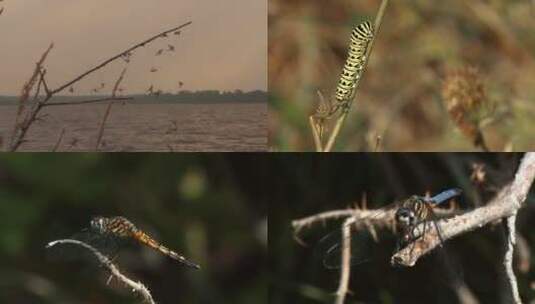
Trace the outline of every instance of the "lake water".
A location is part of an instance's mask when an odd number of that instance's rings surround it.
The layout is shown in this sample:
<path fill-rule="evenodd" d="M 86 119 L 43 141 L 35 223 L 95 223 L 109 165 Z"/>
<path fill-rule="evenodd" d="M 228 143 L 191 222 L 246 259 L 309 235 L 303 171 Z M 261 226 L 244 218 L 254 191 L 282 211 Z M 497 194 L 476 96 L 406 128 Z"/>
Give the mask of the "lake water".
<path fill-rule="evenodd" d="M 267 151 L 267 103 L 198 104 L 118 104 L 113 105 L 107 122 L 99 151 Z M 48 115 L 43 120 L 33 124 L 27 135 L 27 140 L 18 151 L 51 151 L 64 128 L 65 132 L 58 151 L 94 151 L 100 124 L 107 106 L 106 104 L 89 104 L 87 105 L 59 106 L 46 108 L 42 111 Z M 4 145 L 11 133 L 16 113 L 16 106 L 0 106 L 0 135 L 4 140 Z"/>

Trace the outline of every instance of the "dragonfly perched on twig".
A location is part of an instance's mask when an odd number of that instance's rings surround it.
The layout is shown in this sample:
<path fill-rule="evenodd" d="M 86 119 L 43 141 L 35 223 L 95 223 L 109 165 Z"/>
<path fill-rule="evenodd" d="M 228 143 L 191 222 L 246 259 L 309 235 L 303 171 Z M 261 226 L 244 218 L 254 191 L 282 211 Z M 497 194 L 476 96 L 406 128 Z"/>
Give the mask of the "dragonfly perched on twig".
<path fill-rule="evenodd" d="M 119 243 L 124 243 L 124 241 L 131 241 L 148 247 L 185 265 L 192 268 L 200 269 L 199 265 L 190 261 L 183 256 L 163 245 L 138 228 L 130 221 L 124 217 L 120 216 L 112 217 L 99 217 L 92 218 L 90 224 L 90 228 L 72 237 L 74 238 L 83 241 L 99 250 L 103 250 L 105 254 L 116 249 L 111 247 L 117 247 Z"/>
<path fill-rule="evenodd" d="M 462 190 L 454 188 L 442 192 L 432 197 L 414 195 L 404 200 L 393 203 L 383 208 L 366 219 L 360 219 L 363 221 L 370 221 L 388 212 L 393 212 L 395 226 L 398 231 L 396 232 L 397 240 L 397 246 L 396 250 L 407 245 L 407 244 L 424 235 L 430 228 L 434 227 L 441 242 L 443 242 L 436 216 L 433 209 L 437 206 L 461 194 Z M 316 253 L 322 260 L 325 267 L 329 269 L 337 269 L 341 267 L 340 261 L 342 245 L 342 241 L 341 229 L 337 229 L 323 237 L 318 243 L 316 247 Z M 351 265 L 357 265 L 371 260 L 372 243 L 376 240 L 371 228 L 352 232 L 351 242 L 351 257 L 350 261 Z M 420 224 L 423 224 L 421 231 L 416 231 L 417 227 L 421 227 Z M 429 227 L 432 223 L 433 227 Z"/>

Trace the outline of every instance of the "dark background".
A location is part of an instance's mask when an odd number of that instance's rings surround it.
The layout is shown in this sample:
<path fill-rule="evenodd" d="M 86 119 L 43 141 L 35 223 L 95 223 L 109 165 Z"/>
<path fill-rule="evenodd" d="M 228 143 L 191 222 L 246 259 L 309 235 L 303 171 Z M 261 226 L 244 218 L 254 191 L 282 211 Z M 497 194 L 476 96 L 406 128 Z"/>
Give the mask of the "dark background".
<path fill-rule="evenodd" d="M 0 303 L 139 303 L 142 299 L 117 282 L 106 285 L 107 272 L 88 261 L 50 259 L 44 246 L 48 241 L 69 237 L 87 226 L 94 215 L 123 215 L 166 245 L 201 265 L 201 270 L 188 269 L 170 259 L 137 245 L 121 250 L 115 262 L 122 271 L 133 279 L 142 281 L 150 290 L 157 303 L 265 303 L 267 296 L 266 254 L 267 250 L 267 203 L 263 183 L 266 179 L 266 164 L 261 155 L 246 155 L 200 154 L 196 155 L 164 154 L 37 154 L 15 155 L 0 155 Z"/>
<path fill-rule="evenodd" d="M 325 211 L 345 208 L 359 201 L 366 193 L 369 208 L 375 208 L 407 197 L 413 194 L 424 195 L 427 190 L 434 194 L 449 188 L 458 187 L 465 191 L 458 200 L 460 208 L 469 209 L 480 203 L 486 203 L 503 184 L 511 180 L 521 158 L 522 154 L 371 154 L 301 155 L 279 156 L 271 167 L 277 174 L 270 196 L 269 232 L 270 244 L 269 267 L 271 287 L 269 303 L 333 303 L 339 280 L 339 271 L 323 268 L 321 257 L 316 256 L 318 241 L 323 236 L 339 227 L 341 220 L 301 230 L 300 236 L 309 246 L 301 246 L 293 238 L 291 221 Z M 395 237 L 387 230 L 380 231 L 380 242 L 371 247 L 372 261 L 352 268 L 349 288 L 353 293 L 346 298 L 346 303 L 459 303 L 454 289 L 463 281 L 481 303 L 510 303 L 509 299 L 501 302 L 504 290 L 501 284 L 502 275 L 503 237 L 501 226 L 495 225 L 482 228 L 447 241 L 444 250 L 435 252 L 422 258 L 411 268 L 392 268 L 389 263 L 395 244 Z M 528 198 L 527 205 L 519 213 L 517 224 L 519 235 L 527 241 L 528 249 L 535 245 L 534 229 L 534 195 Z M 519 258 L 515 256 L 515 267 L 521 295 L 526 302 L 535 298 L 532 285 L 535 278 L 533 267 L 522 273 L 518 267 Z M 475 187 L 470 179 L 473 163 L 484 163 L 487 174 L 484 189 Z"/>

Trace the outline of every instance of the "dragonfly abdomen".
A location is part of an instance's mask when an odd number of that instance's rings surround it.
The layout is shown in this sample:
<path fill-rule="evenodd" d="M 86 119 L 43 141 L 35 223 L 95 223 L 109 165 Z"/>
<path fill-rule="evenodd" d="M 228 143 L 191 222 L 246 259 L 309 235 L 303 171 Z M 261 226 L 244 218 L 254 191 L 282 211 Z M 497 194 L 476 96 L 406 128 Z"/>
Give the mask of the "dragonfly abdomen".
<path fill-rule="evenodd" d="M 166 247 L 162 245 L 158 242 L 142 231 L 137 229 L 132 236 L 140 242 L 151 248 L 160 252 L 165 255 L 178 261 L 188 266 L 193 268 L 200 269 L 199 265 L 189 261 L 184 257 Z"/>

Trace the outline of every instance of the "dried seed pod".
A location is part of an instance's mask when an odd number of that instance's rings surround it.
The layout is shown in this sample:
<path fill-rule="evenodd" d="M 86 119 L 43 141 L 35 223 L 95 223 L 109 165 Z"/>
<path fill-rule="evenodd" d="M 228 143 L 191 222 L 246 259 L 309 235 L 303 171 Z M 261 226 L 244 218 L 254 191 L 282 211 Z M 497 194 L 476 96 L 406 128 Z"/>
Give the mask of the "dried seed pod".
<path fill-rule="evenodd" d="M 481 130 L 479 125 L 482 119 L 481 114 L 484 107 L 488 102 L 484 86 L 479 73 L 477 69 L 473 67 L 466 67 L 448 72 L 443 83 L 442 92 L 443 101 L 451 118 L 464 135 L 468 138 L 477 146 L 487 150 Z"/>

